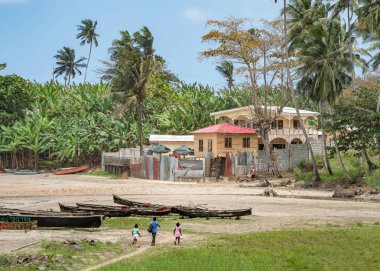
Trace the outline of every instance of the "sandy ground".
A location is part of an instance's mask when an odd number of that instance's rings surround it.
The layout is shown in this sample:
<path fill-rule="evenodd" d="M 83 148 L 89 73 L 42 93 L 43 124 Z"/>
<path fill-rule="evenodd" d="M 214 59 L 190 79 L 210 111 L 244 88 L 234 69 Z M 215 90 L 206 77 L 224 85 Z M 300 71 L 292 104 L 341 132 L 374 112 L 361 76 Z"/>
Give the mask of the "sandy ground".
<path fill-rule="evenodd" d="M 79 202 L 112 204 L 112 193 L 134 200 L 148 202 L 174 205 L 179 204 L 188 205 L 203 204 L 208 207 L 223 209 L 253 207 L 253 216 L 244 218 L 240 223 L 236 221 L 229 223 L 194 223 L 189 220 L 183 220 L 182 227 L 203 232 L 220 232 L 224 233 L 259 231 L 295 227 L 305 227 L 327 223 L 345 225 L 357 222 L 372 223 L 380 220 L 380 203 L 347 201 L 338 201 L 326 200 L 332 195 L 333 191 L 313 190 L 298 190 L 290 188 L 274 188 L 280 196 L 300 196 L 325 197 L 325 200 L 274 197 L 267 197 L 259 196 L 264 189 L 247 184 L 242 187 L 239 183 L 176 183 L 160 181 L 152 181 L 132 179 L 122 180 L 82 175 L 55 176 L 50 174 L 44 175 L 19 176 L 6 174 L 0 174 L 0 207 L 14 208 L 32 210 L 59 210 L 57 202 L 72 204 Z M 90 239 L 116 241 L 126 243 L 130 242 L 129 232 L 112 230 L 98 229 L 91 231 L 61 230 L 39 230 L 27 232 L 21 231 L 0 231 L 0 252 L 10 252 L 20 247 L 43 239 L 58 240 L 77 239 Z M 148 237 L 143 237 L 142 242 L 149 242 Z"/>

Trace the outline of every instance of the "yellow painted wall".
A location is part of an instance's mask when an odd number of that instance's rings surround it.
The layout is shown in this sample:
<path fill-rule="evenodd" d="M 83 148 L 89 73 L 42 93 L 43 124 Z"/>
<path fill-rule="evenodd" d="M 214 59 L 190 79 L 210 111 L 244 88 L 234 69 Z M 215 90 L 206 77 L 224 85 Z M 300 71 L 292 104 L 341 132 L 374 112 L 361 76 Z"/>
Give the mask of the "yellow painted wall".
<path fill-rule="evenodd" d="M 231 153 L 236 154 L 237 152 L 250 151 L 257 155 L 258 149 L 258 135 L 246 134 L 247 135 L 241 134 L 236 135 L 210 134 L 195 134 L 195 145 L 194 143 L 195 149 L 195 157 L 203 157 L 207 153 L 207 149 L 208 139 L 213 139 L 213 150 L 212 150 L 214 157 L 218 156 L 225 157 L 227 153 Z M 226 136 L 232 138 L 232 148 L 225 148 L 225 140 Z M 243 148 L 243 138 L 250 138 L 250 148 Z M 204 153 L 199 152 L 199 140 L 204 140 Z"/>

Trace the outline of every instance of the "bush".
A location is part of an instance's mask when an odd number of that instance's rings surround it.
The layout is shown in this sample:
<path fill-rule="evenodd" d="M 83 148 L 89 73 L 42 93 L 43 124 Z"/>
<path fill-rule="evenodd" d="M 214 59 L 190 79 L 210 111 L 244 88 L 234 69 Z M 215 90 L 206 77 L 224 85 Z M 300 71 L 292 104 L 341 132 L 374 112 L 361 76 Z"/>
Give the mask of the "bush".
<path fill-rule="evenodd" d="M 371 174 L 365 177 L 364 178 L 364 182 L 367 183 L 368 186 L 375 189 L 380 190 L 380 169 L 377 169 Z"/>
<path fill-rule="evenodd" d="M 311 161 L 303 160 L 299 162 L 297 166 L 301 171 L 312 171 L 313 169 L 313 165 Z"/>

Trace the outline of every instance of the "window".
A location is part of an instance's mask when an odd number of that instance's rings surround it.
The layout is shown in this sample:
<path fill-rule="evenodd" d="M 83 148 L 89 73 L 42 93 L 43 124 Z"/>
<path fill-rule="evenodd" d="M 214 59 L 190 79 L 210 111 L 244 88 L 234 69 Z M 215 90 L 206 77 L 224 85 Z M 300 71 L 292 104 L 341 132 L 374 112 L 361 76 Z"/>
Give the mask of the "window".
<path fill-rule="evenodd" d="M 283 120 L 277 120 L 277 128 L 279 129 L 283 129 Z"/>
<path fill-rule="evenodd" d="M 243 148 L 250 148 L 250 138 L 243 138 Z"/>
<path fill-rule="evenodd" d="M 208 139 L 208 152 L 212 152 L 212 139 Z"/>
<path fill-rule="evenodd" d="M 273 120 L 271 126 L 272 129 L 277 129 L 275 128 L 279 129 L 283 129 L 283 120 Z"/>
<path fill-rule="evenodd" d="M 275 120 L 273 120 L 271 125 L 271 129 L 276 129 L 277 125 L 277 121 Z"/>
<path fill-rule="evenodd" d="M 232 138 L 225 138 L 225 148 L 232 148 Z"/>
<path fill-rule="evenodd" d="M 203 152 L 203 140 L 199 140 L 199 152 Z"/>
<path fill-rule="evenodd" d="M 299 129 L 300 127 L 300 121 L 298 120 L 293 120 L 293 125 L 294 129 Z"/>

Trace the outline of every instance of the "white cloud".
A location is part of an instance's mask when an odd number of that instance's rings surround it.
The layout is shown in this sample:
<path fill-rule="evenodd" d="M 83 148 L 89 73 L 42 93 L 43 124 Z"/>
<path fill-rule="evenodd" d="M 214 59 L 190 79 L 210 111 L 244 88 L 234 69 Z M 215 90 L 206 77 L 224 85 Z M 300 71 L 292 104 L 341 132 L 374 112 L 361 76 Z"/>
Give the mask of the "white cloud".
<path fill-rule="evenodd" d="M 0 0 L 0 5 L 4 5 L 17 4 L 24 4 L 30 1 L 28 0 Z"/>
<path fill-rule="evenodd" d="M 195 8 L 188 8 L 183 11 L 183 13 L 184 17 L 189 20 L 196 22 L 198 22 L 205 23 L 206 22 L 208 18 L 207 14 L 200 10 L 201 9 Z"/>

